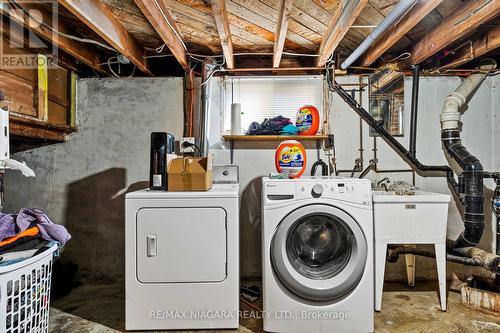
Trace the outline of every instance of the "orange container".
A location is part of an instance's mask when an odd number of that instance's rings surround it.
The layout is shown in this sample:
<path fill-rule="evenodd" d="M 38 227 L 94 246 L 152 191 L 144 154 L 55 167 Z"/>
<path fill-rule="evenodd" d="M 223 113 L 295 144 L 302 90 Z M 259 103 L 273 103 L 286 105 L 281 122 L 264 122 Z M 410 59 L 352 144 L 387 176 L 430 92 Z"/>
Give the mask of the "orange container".
<path fill-rule="evenodd" d="M 307 162 L 307 158 L 306 151 L 302 144 L 297 141 L 293 140 L 286 140 L 281 142 L 277 149 L 275 153 L 275 163 L 277 171 L 281 173 L 281 172 L 288 171 L 289 175 L 289 178 L 299 178 L 304 172 L 306 168 Z"/>
<path fill-rule="evenodd" d="M 320 117 L 318 109 L 314 106 L 308 105 L 309 106 L 304 106 L 299 109 L 296 116 L 296 126 L 298 130 L 298 135 L 315 135 L 318 131 L 319 127 Z"/>

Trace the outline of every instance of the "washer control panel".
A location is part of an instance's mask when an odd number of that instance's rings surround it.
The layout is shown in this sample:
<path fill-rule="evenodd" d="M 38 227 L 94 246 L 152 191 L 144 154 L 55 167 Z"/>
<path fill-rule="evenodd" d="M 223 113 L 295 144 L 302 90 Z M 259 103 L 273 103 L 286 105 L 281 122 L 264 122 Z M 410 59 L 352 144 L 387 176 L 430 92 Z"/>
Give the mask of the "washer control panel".
<path fill-rule="evenodd" d="M 371 184 L 368 182 L 355 182 L 347 180 L 344 182 L 296 182 L 296 199 L 321 198 L 327 198 L 345 200 L 365 203 L 363 202 L 371 203 Z"/>
<path fill-rule="evenodd" d="M 345 178 L 337 179 L 326 179 L 322 178 L 316 179 L 280 180 L 264 180 L 262 190 L 264 206 L 299 200 L 320 200 L 329 199 L 366 205 L 371 205 L 372 201 L 371 184 L 369 180 Z"/>

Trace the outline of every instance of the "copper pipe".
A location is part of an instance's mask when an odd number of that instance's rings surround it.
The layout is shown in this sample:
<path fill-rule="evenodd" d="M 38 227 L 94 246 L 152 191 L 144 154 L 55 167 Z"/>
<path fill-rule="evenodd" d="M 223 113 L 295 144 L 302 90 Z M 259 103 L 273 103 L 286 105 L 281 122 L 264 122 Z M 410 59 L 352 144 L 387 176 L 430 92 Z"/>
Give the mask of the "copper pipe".
<path fill-rule="evenodd" d="M 184 135 L 189 137 L 193 137 L 193 126 L 194 120 L 193 120 L 195 92 L 194 79 L 194 72 L 191 68 L 186 74 L 184 83 L 185 83 L 184 101 L 185 115 L 185 120 Z"/>

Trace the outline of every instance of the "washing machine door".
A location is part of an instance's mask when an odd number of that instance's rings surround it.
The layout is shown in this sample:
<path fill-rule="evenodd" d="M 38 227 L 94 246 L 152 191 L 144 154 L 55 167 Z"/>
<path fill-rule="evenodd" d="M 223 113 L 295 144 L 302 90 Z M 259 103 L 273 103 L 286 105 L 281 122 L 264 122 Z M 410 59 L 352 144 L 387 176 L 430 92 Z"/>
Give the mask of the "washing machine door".
<path fill-rule="evenodd" d="M 334 302 L 347 296 L 357 285 L 361 279 L 367 261 L 367 241 L 359 224 L 347 212 L 332 206 L 315 204 L 301 207 L 297 209 L 285 217 L 277 227 L 271 243 L 271 259 L 274 271 L 281 284 L 298 297 L 312 302 Z"/>

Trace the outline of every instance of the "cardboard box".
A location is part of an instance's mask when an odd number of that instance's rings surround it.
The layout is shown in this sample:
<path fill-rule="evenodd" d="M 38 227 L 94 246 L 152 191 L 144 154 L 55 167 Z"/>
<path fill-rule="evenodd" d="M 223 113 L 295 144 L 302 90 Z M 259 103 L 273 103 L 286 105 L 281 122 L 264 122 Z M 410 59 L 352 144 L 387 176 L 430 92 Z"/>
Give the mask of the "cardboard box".
<path fill-rule="evenodd" d="M 208 157 L 199 158 L 187 157 L 173 159 L 168 166 L 168 191 L 206 191 L 212 188 L 213 180 L 213 158 L 210 154 Z"/>

